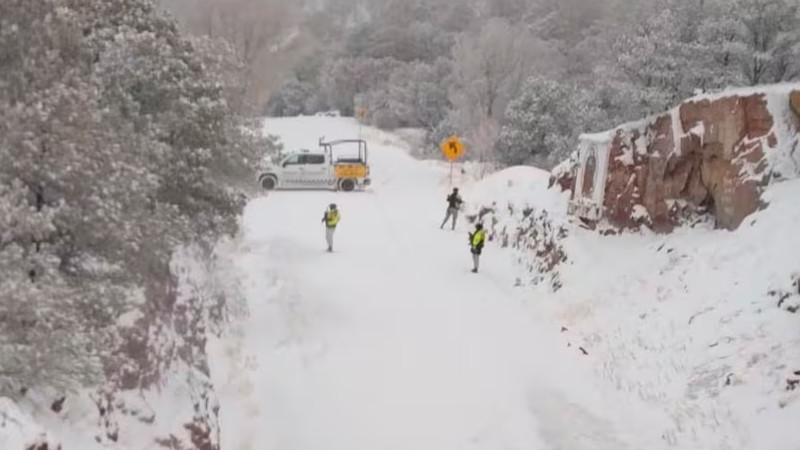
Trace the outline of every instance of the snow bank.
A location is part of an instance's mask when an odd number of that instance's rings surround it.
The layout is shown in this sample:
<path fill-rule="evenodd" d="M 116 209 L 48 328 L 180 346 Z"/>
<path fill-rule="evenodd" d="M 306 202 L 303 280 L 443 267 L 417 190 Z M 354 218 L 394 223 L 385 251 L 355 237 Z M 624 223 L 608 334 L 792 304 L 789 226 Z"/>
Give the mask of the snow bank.
<path fill-rule="evenodd" d="M 18 405 L 8 398 L 0 398 L 0 449 L 9 450 L 22 450 L 30 448 L 39 448 L 39 446 L 48 446 L 53 449 L 57 448 L 57 444 L 54 443 L 46 431 L 28 414 L 21 409 Z"/>
<path fill-rule="evenodd" d="M 496 235 L 530 226 L 530 219 L 519 211 L 522 207 L 546 210 L 568 231 L 562 238 L 554 237 L 551 242 L 563 250 L 568 261 L 557 266 L 557 289 L 542 292 L 540 250 L 524 246 L 511 254 L 518 263 L 518 279 L 541 286 L 530 305 L 532 314 L 549 317 L 555 327 L 562 327 L 564 344 L 575 350 L 575 357 L 587 362 L 604 389 L 624 395 L 628 399 L 620 408 L 639 411 L 666 448 L 797 450 L 800 446 L 800 429 L 795 425 L 800 414 L 800 237 L 796 228 L 800 220 L 800 180 L 779 182 L 767 188 L 762 198 L 769 206 L 748 217 L 736 232 L 713 230 L 709 224 L 680 229 L 665 237 L 646 232 L 606 237 L 565 220 L 566 197 L 547 189 L 549 174 L 534 168 L 518 167 L 499 172 L 463 189 L 469 215 L 484 209 L 483 221 Z"/>
<path fill-rule="evenodd" d="M 668 236 L 630 235 L 607 237 L 573 228 L 564 243 L 570 263 L 559 270 L 563 287 L 549 300 L 538 305 L 567 330 L 564 340 L 589 352 L 596 375 L 609 388 L 626 393 L 643 408 L 664 411 L 667 417 L 654 423 L 668 445 L 676 448 L 796 450 L 800 445 L 800 431 L 796 425 L 800 412 L 800 341 L 797 308 L 800 304 L 800 237 L 796 231 L 800 216 L 800 179 L 773 185 L 763 194 L 770 207 L 751 216 L 735 233 L 705 229 L 682 229 Z"/>
<path fill-rule="evenodd" d="M 563 220 L 566 216 L 566 197 L 560 192 L 548 188 L 550 173 L 544 170 L 528 166 L 516 166 L 492 174 L 464 189 L 463 195 L 470 208 L 474 209 L 495 204 L 501 208 L 507 208 L 510 204 L 513 209 L 521 210 L 528 208 L 548 211 L 551 217 Z"/>

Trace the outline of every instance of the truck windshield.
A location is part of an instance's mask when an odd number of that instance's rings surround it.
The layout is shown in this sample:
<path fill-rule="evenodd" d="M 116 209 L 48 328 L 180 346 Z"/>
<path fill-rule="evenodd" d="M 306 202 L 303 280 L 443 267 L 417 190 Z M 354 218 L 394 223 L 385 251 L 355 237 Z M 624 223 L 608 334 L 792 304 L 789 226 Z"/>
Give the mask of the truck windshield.
<path fill-rule="evenodd" d="M 284 167 L 288 165 L 294 165 L 299 164 L 299 159 L 300 155 L 296 154 L 293 154 L 287 158 L 283 161 L 283 165 Z"/>

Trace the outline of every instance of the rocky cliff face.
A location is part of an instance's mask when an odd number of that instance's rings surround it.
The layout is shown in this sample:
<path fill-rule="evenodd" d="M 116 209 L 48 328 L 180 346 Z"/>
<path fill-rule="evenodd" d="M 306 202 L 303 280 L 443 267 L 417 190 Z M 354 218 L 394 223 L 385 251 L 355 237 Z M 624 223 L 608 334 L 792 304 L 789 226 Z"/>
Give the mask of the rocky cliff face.
<path fill-rule="evenodd" d="M 211 269 L 200 264 L 206 259 L 199 252 L 180 251 L 162 280 L 150 280 L 142 316 L 123 331 L 124 342 L 120 352 L 120 364 L 110 368 L 109 383 L 104 391 L 95 397 L 101 431 L 96 438 L 97 442 L 122 443 L 126 448 L 142 441 L 141 436 L 135 436 L 140 428 L 145 427 L 146 448 L 219 450 L 218 404 L 209 372 L 206 350 L 207 334 L 216 332 L 222 319 L 224 299 L 213 294 L 216 290 L 206 284 Z M 155 406 L 169 402 L 168 409 Z"/>
<path fill-rule="evenodd" d="M 6 410 L 28 412 L 30 425 L 8 428 L 0 424 L 0 449 L 15 449 L 52 450 L 61 448 L 146 450 L 157 449 L 186 450 L 216 450 L 220 449 L 218 416 L 219 406 L 209 372 L 206 344 L 209 334 L 218 334 L 226 311 L 225 298 L 214 285 L 212 262 L 198 250 L 184 250 L 179 251 L 170 267 L 159 270 L 162 275 L 148 281 L 146 294 L 141 295 L 142 304 L 130 316 L 119 318 L 120 347 L 106 369 L 108 382 L 101 388 L 81 393 L 30 392 L 20 399 L 19 407 L 7 399 L 0 398 L 0 422 L 9 416 Z M 15 438 L 14 445 L 3 445 L 10 438 Z"/>
<path fill-rule="evenodd" d="M 644 225 L 661 232 L 668 232 L 681 223 L 683 218 L 702 213 L 712 214 L 718 228 L 736 229 L 749 214 L 759 209 L 761 192 L 770 182 L 800 176 L 800 152 L 797 148 L 797 134 L 800 129 L 800 85 L 780 85 L 733 91 L 713 96 L 701 96 L 687 100 L 673 110 L 640 122 L 627 124 L 605 133 L 583 136 L 580 152 L 573 169 L 558 172 L 554 181 L 573 190 L 573 201 L 576 205 L 597 204 L 607 220 L 616 227 L 633 228 Z M 577 216 L 584 208 L 574 207 Z"/>

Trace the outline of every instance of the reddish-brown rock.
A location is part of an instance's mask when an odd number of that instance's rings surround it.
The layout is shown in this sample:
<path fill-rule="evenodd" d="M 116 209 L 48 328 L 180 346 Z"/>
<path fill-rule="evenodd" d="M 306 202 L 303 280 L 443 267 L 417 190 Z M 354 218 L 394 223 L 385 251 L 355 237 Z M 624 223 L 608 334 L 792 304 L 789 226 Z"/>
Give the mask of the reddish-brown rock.
<path fill-rule="evenodd" d="M 776 119 L 771 116 L 765 93 L 748 93 L 712 99 L 689 100 L 673 110 L 646 122 L 621 127 L 611 133 L 607 146 L 608 166 L 603 204 L 605 218 L 618 228 L 633 228 L 644 224 L 659 232 L 668 232 L 678 225 L 681 217 L 698 212 L 712 212 L 719 228 L 736 229 L 745 217 L 759 208 L 761 190 L 769 182 L 770 171 L 765 153 L 779 147 L 779 137 L 775 131 Z M 800 90 L 784 93 L 794 114 L 794 131 L 800 129 Z M 574 171 L 571 180 L 574 194 L 588 200 L 586 181 L 582 193 L 574 193 Z"/>
<path fill-rule="evenodd" d="M 792 91 L 789 96 L 790 106 L 796 117 L 800 117 L 800 91 Z"/>
<path fill-rule="evenodd" d="M 757 178 L 763 177 L 766 168 L 762 140 L 767 143 L 776 136 L 772 133 L 774 121 L 768 109 L 766 99 L 762 93 L 743 97 L 733 96 L 712 101 L 692 102 L 684 103 L 679 109 L 683 130 L 690 130 L 701 125 L 703 132 L 702 141 L 683 149 L 682 152 L 699 156 L 700 168 L 700 184 L 709 197 L 707 203 L 714 205 L 714 213 L 718 228 L 735 229 L 745 217 L 758 209 L 760 193 L 758 180 L 747 179 L 744 173 L 747 165 L 752 168 L 751 175 Z M 695 203 L 699 195 L 693 197 L 689 191 L 691 201 Z"/>

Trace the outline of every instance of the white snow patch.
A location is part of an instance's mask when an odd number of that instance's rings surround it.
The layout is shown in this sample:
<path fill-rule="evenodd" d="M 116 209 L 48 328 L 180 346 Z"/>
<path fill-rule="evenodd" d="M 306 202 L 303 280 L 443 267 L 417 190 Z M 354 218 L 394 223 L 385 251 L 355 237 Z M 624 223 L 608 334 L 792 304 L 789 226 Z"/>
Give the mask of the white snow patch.
<path fill-rule="evenodd" d="M 798 149 L 798 135 L 794 128 L 796 119 L 785 94 L 767 93 L 767 107 L 773 119 L 773 132 L 779 144 L 778 148 L 771 148 L 764 144 L 764 152 L 773 176 L 780 179 L 794 179 L 800 177 L 800 149 Z M 800 84 L 796 87 L 800 90 Z"/>
<path fill-rule="evenodd" d="M 47 444 L 56 449 L 56 444 L 45 430 L 29 414 L 25 412 L 14 402 L 10 399 L 4 397 L 0 397 L 0 449 L 17 450 L 22 450 L 34 446 Z"/>
<path fill-rule="evenodd" d="M 637 204 L 633 206 L 631 214 L 631 219 L 638 222 L 638 221 L 649 222 L 650 220 L 650 215 L 646 207 L 640 204 Z"/>
<path fill-rule="evenodd" d="M 129 328 L 134 326 L 138 320 L 139 320 L 145 316 L 141 311 L 137 310 L 132 310 L 123 314 L 119 317 L 117 321 L 117 325 L 123 328 Z"/>
<path fill-rule="evenodd" d="M 627 147 L 623 149 L 622 155 L 618 156 L 615 160 L 626 166 L 632 166 L 634 163 L 633 149 Z"/>
<path fill-rule="evenodd" d="M 473 209 L 494 204 L 504 207 L 510 205 L 518 210 L 533 208 L 539 211 L 547 210 L 553 218 L 557 218 L 562 221 L 566 219 L 567 197 L 557 189 L 548 188 L 550 177 L 550 173 L 544 170 L 528 166 L 515 166 L 492 174 L 473 185 L 466 187 L 463 194 L 464 198 Z"/>
<path fill-rule="evenodd" d="M 564 175 L 568 174 L 574 170 L 577 163 L 578 157 L 578 152 L 573 152 L 568 159 L 564 160 L 553 168 L 550 173 L 552 177 L 557 179 Z"/>
<path fill-rule="evenodd" d="M 706 100 L 712 101 L 727 97 L 736 96 L 744 97 L 753 95 L 764 94 L 768 95 L 777 94 L 781 95 L 785 98 L 791 91 L 800 90 L 800 83 L 794 82 L 780 83 L 765 85 L 760 85 L 748 87 L 730 88 L 720 90 L 706 93 L 692 97 L 682 103 L 693 102 L 698 102 Z"/>
<path fill-rule="evenodd" d="M 800 213 L 796 199 L 800 196 L 800 180 L 770 186 L 764 197 L 771 206 L 747 219 L 741 228 L 734 233 L 704 229 L 681 229 L 669 236 L 631 235 L 604 237 L 575 229 L 566 243 L 571 263 L 561 272 L 564 289 L 536 305 L 550 309 L 551 317 L 569 329 L 569 341 L 585 346 L 592 356 L 596 376 L 604 380 L 606 388 L 629 394 L 633 401 L 665 412 L 667 419 L 650 425 L 663 434 L 666 444 L 676 448 L 782 449 L 794 450 L 800 442 L 800 432 L 794 424 L 800 410 L 800 392 L 786 390 L 787 380 L 800 366 L 800 333 L 795 316 L 779 308 L 767 292 L 787 284 L 798 269 L 797 256 L 800 252 L 800 239 L 795 229 Z"/>

